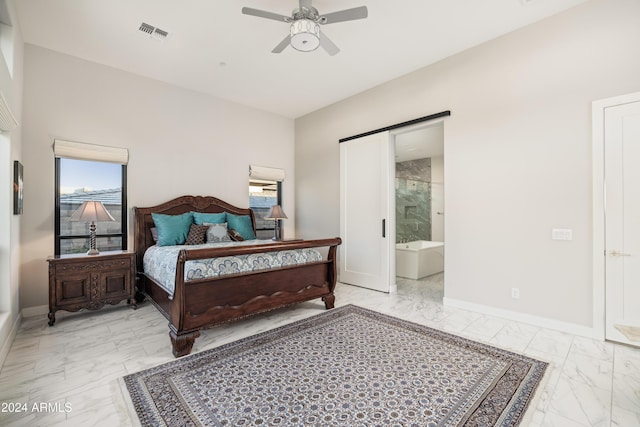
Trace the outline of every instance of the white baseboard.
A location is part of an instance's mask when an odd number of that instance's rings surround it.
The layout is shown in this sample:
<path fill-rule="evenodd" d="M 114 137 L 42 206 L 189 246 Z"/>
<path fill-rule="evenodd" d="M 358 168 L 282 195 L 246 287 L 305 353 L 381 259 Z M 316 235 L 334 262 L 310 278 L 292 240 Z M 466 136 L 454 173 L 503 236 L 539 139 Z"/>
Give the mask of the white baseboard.
<path fill-rule="evenodd" d="M 41 306 L 32 307 L 24 308 L 22 311 L 22 317 L 26 318 L 27 317 L 32 317 L 41 315 L 46 314 L 48 314 L 49 310 L 49 308 L 46 304 Z"/>
<path fill-rule="evenodd" d="M 537 326 L 589 338 L 600 339 L 592 327 L 584 326 L 552 319 L 532 315 L 493 307 L 469 302 L 461 300 L 444 297 L 443 302 L 444 306 L 449 306 L 493 316 Z"/>
<path fill-rule="evenodd" d="M 0 348 L 0 371 L 4 363 L 9 352 L 21 323 L 21 315 L 19 314 L 14 320 L 10 331 L 8 335 L 2 344 Z M 5 321 L 10 321 L 8 313 L 2 313 L 0 316 L 6 316 L 6 319 L 1 319 Z"/>

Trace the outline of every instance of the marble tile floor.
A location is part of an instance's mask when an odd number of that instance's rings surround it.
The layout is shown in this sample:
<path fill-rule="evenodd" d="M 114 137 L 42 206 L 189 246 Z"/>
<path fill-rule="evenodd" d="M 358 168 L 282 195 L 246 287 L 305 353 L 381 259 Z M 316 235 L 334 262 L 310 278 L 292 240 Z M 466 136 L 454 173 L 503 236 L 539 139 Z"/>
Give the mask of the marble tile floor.
<path fill-rule="evenodd" d="M 0 426 L 135 426 L 139 424 L 129 405 L 128 395 L 119 379 L 125 375 L 173 360 L 168 335 L 167 321 L 150 303 L 144 303 L 135 311 L 123 304 L 94 312 L 58 313 L 56 326 L 48 327 L 46 316 L 24 318 L 0 374 Z M 640 426 L 640 349 L 594 340 L 441 305 L 444 279 L 441 274 L 417 281 L 399 279 L 397 293 L 386 294 L 341 284 L 336 289 L 336 305 L 354 304 L 551 362 L 535 401 L 528 411 L 528 426 L 606 426 L 627 427 Z M 196 340 L 193 352 L 201 351 L 322 312 L 324 308 L 322 301 L 312 301 L 207 330 Z"/>

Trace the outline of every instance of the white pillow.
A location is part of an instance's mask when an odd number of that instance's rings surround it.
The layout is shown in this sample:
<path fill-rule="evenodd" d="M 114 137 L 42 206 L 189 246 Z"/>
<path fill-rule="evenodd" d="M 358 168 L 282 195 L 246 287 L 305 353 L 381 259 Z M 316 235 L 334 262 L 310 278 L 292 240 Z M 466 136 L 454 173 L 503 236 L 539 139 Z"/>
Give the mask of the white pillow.
<path fill-rule="evenodd" d="M 228 234 L 227 223 L 213 224 L 204 222 L 203 225 L 209 226 L 206 235 L 206 243 L 214 243 L 218 242 L 231 241 L 231 239 Z"/>

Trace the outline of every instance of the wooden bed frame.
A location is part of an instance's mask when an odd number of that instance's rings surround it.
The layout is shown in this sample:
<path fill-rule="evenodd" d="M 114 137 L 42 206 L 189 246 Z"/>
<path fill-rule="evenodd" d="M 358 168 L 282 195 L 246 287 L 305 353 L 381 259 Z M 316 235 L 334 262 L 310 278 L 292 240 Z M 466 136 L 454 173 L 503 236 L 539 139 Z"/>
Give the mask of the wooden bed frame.
<path fill-rule="evenodd" d="M 170 298 L 169 294 L 143 271 L 143 257 L 146 249 L 155 244 L 150 230 L 154 225 L 151 213 L 175 215 L 191 211 L 211 213 L 228 212 L 240 215 L 250 215 L 255 232 L 255 217 L 250 209 L 239 208 L 213 197 L 183 196 L 153 207 L 143 208 L 134 208 L 135 222 L 135 249 L 139 291 L 146 295 L 164 316 L 168 319 L 173 353 L 176 358 L 190 353 L 194 342 L 202 329 L 273 309 L 322 297 L 327 309 L 334 308 L 336 277 L 336 248 L 342 243 L 340 238 L 313 240 L 280 241 L 267 244 L 235 247 L 184 249 L 179 252 L 177 264 L 174 297 Z M 188 260 L 313 247 L 328 247 L 328 252 L 324 261 L 273 269 L 184 282 L 184 264 Z"/>

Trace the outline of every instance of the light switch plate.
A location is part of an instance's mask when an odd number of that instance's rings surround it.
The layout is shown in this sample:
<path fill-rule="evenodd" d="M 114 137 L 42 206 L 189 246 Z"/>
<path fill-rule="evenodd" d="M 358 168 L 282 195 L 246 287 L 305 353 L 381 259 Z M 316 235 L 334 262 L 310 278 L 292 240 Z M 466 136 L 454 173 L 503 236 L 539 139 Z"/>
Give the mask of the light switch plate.
<path fill-rule="evenodd" d="M 572 240 L 572 229 L 565 229 L 556 228 L 552 229 L 552 240 L 561 240 L 568 241 Z"/>

